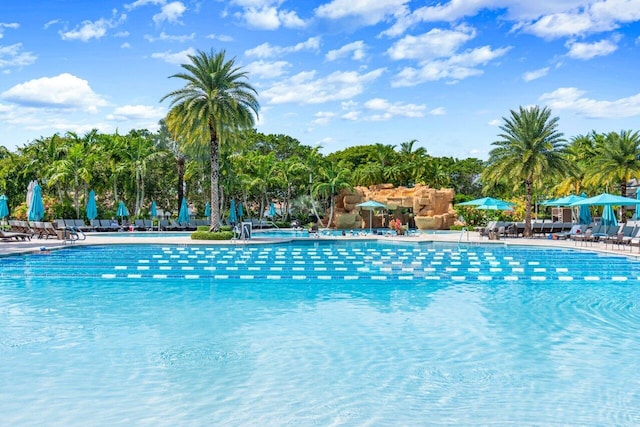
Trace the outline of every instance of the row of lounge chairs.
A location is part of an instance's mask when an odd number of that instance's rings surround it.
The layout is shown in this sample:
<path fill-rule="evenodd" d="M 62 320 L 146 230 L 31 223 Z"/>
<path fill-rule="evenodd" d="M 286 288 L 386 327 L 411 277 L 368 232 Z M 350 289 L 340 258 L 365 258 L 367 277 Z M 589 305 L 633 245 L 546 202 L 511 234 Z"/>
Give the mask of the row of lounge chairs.
<path fill-rule="evenodd" d="M 10 228 L 8 232 L 3 231 L 0 237 L 5 239 L 24 240 L 31 240 L 32 238 L 47 239 L 52 238 L 69 241 L 85 240 L 84 231 L 72 226 L 65 225 L 58 222 L 54 223 L 45 221 L 31 221 L 9 220 L 9 224 Z"/>

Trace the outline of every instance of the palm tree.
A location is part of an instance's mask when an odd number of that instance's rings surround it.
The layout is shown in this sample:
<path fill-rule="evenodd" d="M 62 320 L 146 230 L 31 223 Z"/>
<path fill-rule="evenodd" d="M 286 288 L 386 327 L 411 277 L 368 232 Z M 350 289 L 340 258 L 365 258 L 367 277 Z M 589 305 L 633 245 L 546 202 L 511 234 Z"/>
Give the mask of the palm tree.
<path fill-rule="evenodd" d="M 175 74 L 171 76 L 186 81 L 185 87 L 171 92 L 160 100 L 171 99 L 171 109 L 169 114 L 173 116 L 189 134 L 204 138 L 208 137 L 211 167 L 211 231 L 218 231 L 220 227 L 219 182 L 219 159 L 220 137 L 239 129 L 252 127 L 259 110 L 256 91 L 246 80 L 248 74 L 235 65 L 235 58 L 227 61 L 224 50 L 216 54 L 198 51 L 196 55 L 189 55 L 190 63 L 181 65 L 185 72 Z"/>
<path fill-rule="evenodd" d="M 602 184 L 615 185 L 619 186 L 620 196 L 627 197 L 627 182 L 640 174 L 640 132 L 623 131 L 619 132 L 611 132 L 605 135 L 604 138 L 597 139 L 593 157 L 587 170 L 585 179 L 588 184 Z M 626 220 L 626 209 L 623 205 L 621 214 L 623 221 Z"/>
<path fill-rule="evenodd" d="M 343 163 L 336 164 L 334 163 L 329 163 L 328 165 L 320 169 L 320 182 L 316 182 L 314 185 L 314 194 L 328 197 L 330 202 L 330 212 L 327 227 L 330 227 L 332 223 L 335 205 L 335 197 L 338 191 L 345 189 L 353 189 L 349 181 L 350 170 L 345 167 Z"/>
<path fill-rule="evenodd" d="M 500 128 L 502 133 L 498 135 L 501 139 L 493 143 L 496 148 L 491 150 L 487 166 L 483 174 L 484 182 L 490 185 L 500 182 L 506 182 L 512 185 L 515 190 L 524 184 L 525 196 L 525 237 L 531 237 L 531 221 L 532 197 L 534 186 L 538 186 L 547 175 L 552 174 L 563 175 L 569 171 L 573 170 L 573 165 L 564 155 L 564 143 L 563 134 L 557 130 L 558 126 L 558 117 L 550 118 L 551 112 L 547 107 L 541 109 L 537 106 L 527 108 L 520 107 L 518 111 L 511 110 L 509 118 L 503 118 L 504 123 Z"/>

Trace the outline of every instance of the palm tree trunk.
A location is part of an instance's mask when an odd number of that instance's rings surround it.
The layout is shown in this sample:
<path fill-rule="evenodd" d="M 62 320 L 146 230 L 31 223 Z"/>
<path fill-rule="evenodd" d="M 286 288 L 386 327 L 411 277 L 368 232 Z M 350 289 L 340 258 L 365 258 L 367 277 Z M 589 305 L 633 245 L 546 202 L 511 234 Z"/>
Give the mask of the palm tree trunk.
<path fill-rule="evenodd" d="M 622 180 L 620 183 L 621 195 L 623 197 L 627 197 L 627 189 L 626 180 Z M 626 206 L 621 206 L 621 220 L 624 224 L 625 223 L 627 222 L 626 213 Z"/>
<path fill-rule="evenodd" d="M 523 234 L 524 237 L 531 237 L 532 233 L 531 232 L 531 222 L 532 194 L 532 178 L 530 178 L 525 181 L 525 189 L 526 193 L 525 198 L 525 228 Z"/>
<path fill-rule="evenodd" d="M 213 123 L 209 122 L 209 129 L 211 137 L 210 142 L 211 179 L 211 218 L 210 231 L 215 232 L 220 231 L 220 222 L 219 220 L 220 216 L 219 195 L 218 185 L 219 181 L 219 154 L 218 137 L 215 129 Z"/>
<path fill-rule="evenodd" d="M 182 199 L 184 196 L 184 172 L 185 160 L 183 156 L 177 156 L 177 164 L 178 186 L 177 190 L 178 200 L 178 212 L 179 210 Z"/>

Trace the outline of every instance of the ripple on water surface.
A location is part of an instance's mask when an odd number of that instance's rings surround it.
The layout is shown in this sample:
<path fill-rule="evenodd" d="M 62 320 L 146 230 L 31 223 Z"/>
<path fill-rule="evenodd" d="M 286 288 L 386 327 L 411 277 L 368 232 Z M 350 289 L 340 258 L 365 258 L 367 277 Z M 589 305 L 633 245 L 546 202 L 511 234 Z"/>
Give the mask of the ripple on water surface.
<path fill-rule="evenodd" d="M 91 419 L 102 425 L 408 425 L 425 424 L 485 425 L 490 423 L 524 425 L 634 425 L 640 421 L 640 366 L 639 263 L 628 259 L 562 250 L 359 242 L 339 243 L 315 242 L 262 247 L 113 246 L 60 250 L 50 254 L 0 258 L 0 377 L 4 379 L 0 400 L 1 417 L 10 425 L 84 425 Z"/>

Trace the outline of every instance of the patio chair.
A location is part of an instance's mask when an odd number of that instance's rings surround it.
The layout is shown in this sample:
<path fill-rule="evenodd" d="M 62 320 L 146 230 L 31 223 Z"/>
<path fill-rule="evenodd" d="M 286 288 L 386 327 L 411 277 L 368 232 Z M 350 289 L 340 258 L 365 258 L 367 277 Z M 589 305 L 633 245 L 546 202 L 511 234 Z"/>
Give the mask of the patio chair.
<path fill-rule="evenodd" d="M 0 239 L 5 240 L 20 240 L 24 241 L 27 240 L 31 240 L 31 235 L 27 233 L 13 232 L 8 232 L 2 231 L 0 228 Z"/>
<path fill-rule="evenodd" d="M 576 246 L 580 241 L 582 245 L 586 245 L 587 241 L 593 243 L 595 240 L 592 229 L 588 229 L 582 234 L 576 234 L 573 238 Z"/>
<path fill-rule="evenodd" d="M 572 239 L 574 236 L 582 233 L 582 225 L 578 224 L 574 224 L 568 231 L 564 231 L 559 233 L 555 233 L 556 238 L 560 240 L 563 240 Z"/>
<path fill-rule="evenodd" d="M 144 228 L 148 231 L 152 231 L 154 227 L 153 224 L 153 220 L 149 219 L 144 219 L 143 222 Z"/>

